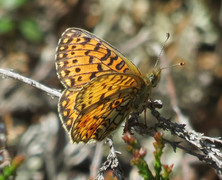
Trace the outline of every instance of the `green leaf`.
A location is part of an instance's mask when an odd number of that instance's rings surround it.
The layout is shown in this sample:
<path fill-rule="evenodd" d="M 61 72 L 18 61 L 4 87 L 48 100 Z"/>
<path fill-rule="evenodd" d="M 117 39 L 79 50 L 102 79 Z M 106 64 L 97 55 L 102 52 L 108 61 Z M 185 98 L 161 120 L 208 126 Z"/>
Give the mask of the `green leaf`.
<path fill-rule="evenodd" d="M 15 9 L 22 6 L 23 5 L 28 1 L 26 0 L 0 0 L 0 6 L 5 9 Z"/>
<path fill-rule="evenodd" d="M 23 20 L 20 24 L 19 28 L 21 32 L 24 37 L 25 38 L 30 41 L 33 42 L 37 43 L 41 42 L 43 38 L 43 34 L 41 30 L 39 29 L 38 25 L 35 20 L 30 19 L 27 19 Z"/>
<path fill-rule="evenodd" d="M 0 34 L 4 34 L 9 32 L 10 31 L 14 28 L 14 24 L 12 20 L 13 19 L 8 18 L 10 17 L 6 17 L 4 18 L 0 18 Z"/>

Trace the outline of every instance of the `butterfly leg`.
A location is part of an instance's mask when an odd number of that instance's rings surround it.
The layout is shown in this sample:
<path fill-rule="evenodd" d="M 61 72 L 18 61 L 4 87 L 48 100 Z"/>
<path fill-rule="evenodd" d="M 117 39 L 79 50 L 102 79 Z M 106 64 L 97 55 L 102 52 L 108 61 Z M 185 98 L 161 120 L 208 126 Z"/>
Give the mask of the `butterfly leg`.
<path fill-rule="evenodd" d="M 147 128 L 147 124 L 146 117 L 147 108 L 145 106 L 144 113 L 144 122 L 145 128 Z"/>
<path fill-rule="evenodd" d="M 130 113 L 128 113 L 126 117 L 126 122 L 124 128 L 124 133 L 128 132 L 129 130 L 129 126 L 128 128 L 129 124 L 129 117 Z"/>

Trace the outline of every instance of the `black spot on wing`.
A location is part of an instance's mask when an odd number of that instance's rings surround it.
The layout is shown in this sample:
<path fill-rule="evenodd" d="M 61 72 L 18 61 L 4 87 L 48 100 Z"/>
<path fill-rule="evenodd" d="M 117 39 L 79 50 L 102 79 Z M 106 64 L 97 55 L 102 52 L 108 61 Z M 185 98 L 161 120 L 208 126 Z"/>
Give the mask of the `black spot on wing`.
<path fill-rule="evenodd" d="M 70 79 L 71 85 L 72 86 L 76 85 L 75 84 L 75 79 L 73 78 Z"/>
<path fill-rule="evenodd" d="M 66 58 L 68 55 L 69 54 L 65 53 L 63 54 L 63 58 Z"/>
<path fill-rule="evenodd" d="M 101 72 L 103 71 L 101 64 L 98 64 L 97 67 L 98 71 Z"/>
<path fill-rule="evenodd" d="M 93 57 L 91 55 L 89 59 L 89 64 L 93 64 Z"/>
<path fill-rule="evenodd" d="M 72 62 L 73 64 L 74 62 L 74 64 L 78 62 L 78 60 L 77 59 L 73 59 Z"/>
<path fill-rule="evenodd" d="M 116 57 L 111 57 L 110 60 L 110 62 L 106 65 L 111 66 L 113 63 L 113 61 L 118 59 L 118 55 L 114 56 Z"/>
<path fill-rule="evenodd" d="M 77 80 L 78 81 L 82 81 L 82 76 L 79 76 Z"/>
<path fill-rule="evenodd" d="M 76 73 L 78 73 L 82 70 L 79 68 L 77 68 L 75 69 Z"/>
<path fill-rule="evenodd" d="M 121 62 L 116 65 L 116 69 L 120 70 L 124 67 L 125 63 L 126 62 L 122 60 Z"/>
<path fill-rule="evenodd" d="M 130 69 L 128 68 L 126 68 L 122 71 L 125 73 Z"/>
<path fill-rule="evenodd" d="M 100 96 L 100 100 L 104 99 L 105 93 L 104 93 Z"/>
<path fill-rule="evenodd" d="M 68 44 L 71 42 L 72 42 L 73 38 L 69 38 L 67 42 L 65 43 Z"/>
<path fill-rule="evenodd" d="M 86 106 L 86 104 L 82 104 L 81 110 L 82 108 L 83 110 Z"/>
<path fill-rule="evenodd" d="M 86 56 L 88 56 L 88 55 L 91 51 L 92 50 L 87 50 L 85 53 Z"/>
<path fill-rule="evenodd" d="M 83 45 L 84 45 L 90 42 L 91 38 L 87 37 L 82 37 L 84 38 L 84 42 L 80 43 Z"/>
<path fill-rule="evenodd" d="M 107 58 L 111 55 L 111 50 L 109 49 L 107 49 L 107 53 L 99 60 L 103 61 L 108 59 Z"/>
<path fill-rule="evenodd" d="M 93 72 L 90 77 L 90 80 L 96 77 L 96 72 Z"/>
<path fill-rule="evenodd" d="M 90 96 L 89 99 L 93 98 L 93 96 Z"/>
<path fill-rule="evenodd" d="M 70 73 L 70 71 L 68 70 L 63 71 L 65 72 L 65 76 L 68 76 Z"/>
<path fill-rule="evenodd" d="M 97 43 L 94 49 L 94 51 L 98 51 L 100 47 L 101 43 Z"/>
<path fill-rule="evenodd" d="M 100 118 L 97 116 L 93 116 L 93 119 L 98 120 Z"/>

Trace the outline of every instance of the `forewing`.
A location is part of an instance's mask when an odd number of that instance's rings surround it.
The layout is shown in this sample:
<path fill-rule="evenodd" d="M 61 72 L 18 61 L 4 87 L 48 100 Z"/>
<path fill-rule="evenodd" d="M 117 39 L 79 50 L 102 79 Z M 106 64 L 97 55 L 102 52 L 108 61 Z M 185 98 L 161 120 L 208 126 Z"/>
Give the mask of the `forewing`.
<path fill-rule="evenodd" d="M 81 87 L 94 78 L 102 75 L 111 73 L 116 72 L 121 73 L 134 74 L 140 76 L 141 74 L 135 65 L 130 61 L 123 56 L 119 51 L 103 40 L 88 32 L 81 29 L 75 28 L 69 28 L 63 33 L 61 38 L 58 44 L 56 55 L 56 65 L 58 77 L 66 88 L 70 88 L 77 89 Z"/>
<path fill-rule="evenodd" d="M 63 126 L 70 136 L 70 131 L 74 122 L 78 116 L 78 114 L 74 109 L 74 105 L 75 101 L 78 91 L 70 91 L 67 89 L 63 91 L 62 95 L 59 100 L 58 104 L 58 108 L 60 119 L 61 121 Z"/>

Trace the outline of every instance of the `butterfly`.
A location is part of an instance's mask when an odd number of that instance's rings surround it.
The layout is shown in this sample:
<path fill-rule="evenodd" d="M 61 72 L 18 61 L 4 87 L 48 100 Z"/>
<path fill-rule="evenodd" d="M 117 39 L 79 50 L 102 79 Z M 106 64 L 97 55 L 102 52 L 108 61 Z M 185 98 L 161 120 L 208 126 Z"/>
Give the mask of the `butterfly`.
<path fill-rule="evenodd" d="M 142 109 L 150 97 L 152 88 L 158 84 L 161 76 L 161 68 L 153 68 L 152 72 L 143 76 L 136 66 L 114 47 L 105 41 L 91 33 L 79 28 L 68 28 L 62 35 L 57 47 L 56 54 L 56 68 L 58 77 L 65 89 L 59 99 L 58 106 L 59 115 L 62 123 L 70 138 L 73 143 L 97 141 L 101 141 L 105 138 L 121 124 L 126 119 L 127 121 L 131 112 L 136 112 Z"/>

